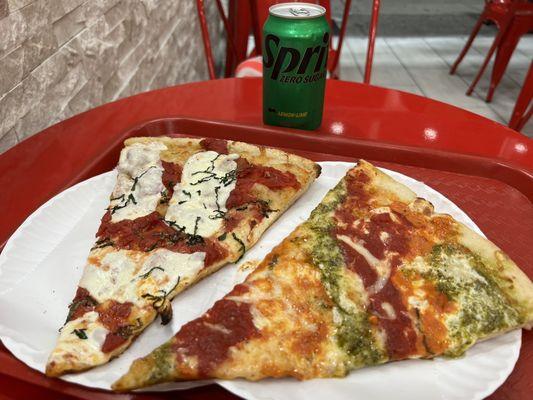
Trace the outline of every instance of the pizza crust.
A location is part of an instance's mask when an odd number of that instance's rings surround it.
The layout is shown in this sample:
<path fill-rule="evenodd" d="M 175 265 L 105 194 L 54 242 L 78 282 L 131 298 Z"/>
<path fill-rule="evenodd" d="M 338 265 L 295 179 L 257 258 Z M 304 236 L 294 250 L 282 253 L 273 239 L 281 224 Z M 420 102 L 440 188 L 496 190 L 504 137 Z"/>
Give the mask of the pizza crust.
<path fill-rule="evenodd" d="M 395 180 L 390 176 L 375 167 L 370 163 L 362 159 L 359 162 L 357 167 L 351 170 L 352 174 L 359 170 L 364 172 L 370 179 L 368 187 L 373 188 L 379 191 L 384 191 L 388 193 L 390 202 L 397 201 L 405 203 L 411 203 L 417 199 L 417 194 L 406 186 Z"/>

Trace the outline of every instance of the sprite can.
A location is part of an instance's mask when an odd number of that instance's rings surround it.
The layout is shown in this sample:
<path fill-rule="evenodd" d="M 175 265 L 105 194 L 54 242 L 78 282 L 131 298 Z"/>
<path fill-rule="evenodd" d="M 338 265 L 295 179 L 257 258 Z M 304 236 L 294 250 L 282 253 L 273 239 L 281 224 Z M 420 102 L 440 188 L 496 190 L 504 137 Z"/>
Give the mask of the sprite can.
<path fill-rule="evenodd" d="M 263 28 L 263 120 L 265 124 L 313 130 L 320 126 L 322 119 L 330 29 L 325 16 L 325 8 L 315 4 L 294 2 L 274 5 L 269 8 L 269 16 Z"/>

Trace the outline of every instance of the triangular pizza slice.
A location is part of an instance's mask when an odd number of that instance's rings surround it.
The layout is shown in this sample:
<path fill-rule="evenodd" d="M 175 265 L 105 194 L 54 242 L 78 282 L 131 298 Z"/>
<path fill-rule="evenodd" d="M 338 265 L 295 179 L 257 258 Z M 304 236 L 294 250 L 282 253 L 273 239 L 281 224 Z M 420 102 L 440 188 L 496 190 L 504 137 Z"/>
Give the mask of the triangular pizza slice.
<path fill-rule="evenodd" d="M 320 173 L 320 167 L 310 160 L 278 150 L 225 140 L 158 137 L 127 139 L 120 156 L 117 181 L 109 205 L 96 235 L 97 239 L 88 256 L 84 271 L 55 348 L 50 355 L 46 370 L 47 375 L 54 376 L 84 370 L 105 363 L 125 350 L 132 342 L 159 314 L 164 325 L 172 318 L 171 299 L 181 291 L 230 262 L 237 262 L 262 234 L 309 186 Z"/>
<path fill-rule="evenodd" d="M 125 391 L 167 381 L 211 378 L 256 380 L 269 377 L 293 377 L 300 379 L 344 376 L 352 369 L 398 360 L 460 355 L 476 342 L 517 328 L 531 326 L 533 319 L 533 285 L 524 273 L 498 248 L 449 216 L 435 213 L 431 204 L 367 162 L 361 161 L 325 197 L 312 213 L 309 219 L 298 227 L 269 254 L 249 276 L 201 317 L 184 325 L 171 340 L 132 364 L 128 373 L 114 384 L 114 390 Z"/>

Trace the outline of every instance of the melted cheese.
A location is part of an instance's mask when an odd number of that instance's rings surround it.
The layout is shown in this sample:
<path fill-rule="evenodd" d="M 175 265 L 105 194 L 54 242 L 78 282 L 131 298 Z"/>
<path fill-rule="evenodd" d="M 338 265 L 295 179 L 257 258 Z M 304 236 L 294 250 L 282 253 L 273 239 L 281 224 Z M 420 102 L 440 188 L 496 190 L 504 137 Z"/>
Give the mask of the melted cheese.
<path fill-rule="evenodd" d="M 348 269 L 346 269 L 343 276 L 338 279 L 338 287 L 339 291 L 338 296 L 338 301 L 343 310 L 346 310 L 354 313 L 362 311 L 368 306 L 369 302 L 368 294 L 364 287 L 363 281 L 358 274 Z"/>
<path fill-rule="evenodd" d="M 373 256 L 364 246 L 359 243 L 354 242 L 352 239 L 345 235 L 337 235 L 337 238 L 347 244 L 364 257 L 368 264 L 373 268 L 377 268 L 380 260 Z"/>
<path fill-rule="evenodd" d="M 417 290 L 414 294 L 413 296 L 409 296 L 408 298 L 408 302 L 411 307 L 422 311 L 426 309 L 429 305 L 428 301 L 425 298 L 425 292 L 423 292 L 419 290 Z"/>
<path fill-rule="evenodd" d="M 235 172 L 237 165 L 235 161 L 239 156 L 235 154 L 225 155 L 210 151 L 206 151 L 195 154 L 188 159 L 183 168 L 181 183 L 175 186 L 173 196 L 169 203 L 169 207 L 166 214 L 166 220 L 171 221 L 184 228 L 185 233 L 209 237 L 221 229 L 223 225 L 223 215 L 227 211 L 226 202 L 231 192 L 235 188 L 236 182 Z"/>
<path fill-rule="evenodd" d="M 79 286 L 88 290 L 91 295 L 99 302 L 103 302 L 107 300 L 112 299 L 122 303 L 130 301 L 136 303 L 137 297 L 135 287 L 131 282 L 135 275 L 138 268 L 139 258 L 133 251 L 122 250 L 108 252 L 98 264 L 89 263 L 85 268 L 84 273 L 80 281 Z"/>
<path fill-rule="evenodd" d="M 386 312 L 388 318 L 391 319 L 396 319 L 396 312 L 392 305 L 388 302 L 382 302 L 381 305 L 382 309 Z"/>
<path fill-rule="evenodd" d="M 124 148 L 121 153 L 120 156 L 118 168 L 118 172 L 134 177 L 139 175 L 151 166 L 160 164 L 160 152 L 167 149 L 165 145 L 159 142 L 152 142 L 150 143 L 135 143 Z"/>
<path fill-rule="evenodd" d="M 192 281 L 204 264 L 205 253 L 199 252 L 187 254 L 173 252 L 166 249 L 158 249 L 147 256 L 134 252 L 125 250 L 111 251 L 105 255 L 99 264 L 89 263 L 86 267 L 79 285 L 84 288 L 99 302 L 103 302 L 107 300 L 114 300 L 122 303 L 129 302 L 142 306 L 151 300 L 141 297 L 145 294 L 160 295 L 164 292 L 168 294 L 178 283 L 185 284 Z"/>
<path fill-rule="evenodd" d="M 107 360 L 108 356 L 101 351 L 102 346 L 109 331 L 98 321 L 98 312 L 91 311 L 76 319 L 69 322 L 63 326 L 57 345 L 50 357 L 49 361 L 63 362 L 68 353 L 69 357 L 73 357 L 78 361 L 91 365 L 99 364 Z M 79 334 L 88 337 L 85 339 L 77 336 L 74 330 L 78 330 Z"/>
<path fill-rule="evenodd" d="M 441 270 L 445 276 L 452 278 L 458 282 L 469 282 L 480 281 L 485 284 L 487 283 L 486 279 L 473 268 L 471 266 L 468 259 L 464 256 L 459 255 L 455 255 L 452 257 L 447 257 L 445 261 L 446 268 Z M 424 257 L 418 256 L 409 264 L 404 267 L 407 269 L 413 269 L 422 274 L 427 272 L 433 268 L 429 263 L 425 262 Z"/>
<path fill-rule="evenodd" d="M 164 291 L 168 293 L 177 285 L 179 276 L 179 283 L 182 284 L 190 283 L 197 275 L 204 265 L 205 253 L 199 252 L 188 254 L 178 253 L 163 249 L 158 249 L 151 254 L 146 260 L 134 280 L 139 286 L 137 291 L 141 293 L 155 293 L 159 291 Z"/>
<path fill-rule="evenodd" d="M 117 222 L 126 219 L 133 219 L 147 215 L 156 210 L 156 208 L 161 198 L 161 193 L 164 188 L 162 181 L 163 170 L 160 158 L 160 152 L 166 149 L 166 146 L 161 143 L 150 143 L 148 144 L 136 143 L 123 149 L 119 161 L 117 182 L 113 192 L 110 207 L 112 215 L 112 222 Z"/>

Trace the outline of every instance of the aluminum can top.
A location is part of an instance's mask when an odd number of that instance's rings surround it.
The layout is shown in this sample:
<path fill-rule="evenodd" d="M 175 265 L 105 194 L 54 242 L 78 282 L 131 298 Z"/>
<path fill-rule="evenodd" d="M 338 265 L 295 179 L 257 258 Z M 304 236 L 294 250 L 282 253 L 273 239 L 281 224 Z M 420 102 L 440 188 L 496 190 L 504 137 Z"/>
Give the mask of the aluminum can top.
<path fill-rule="evenodd" d="M 282 18 L 291 19 L 310 19 L 320 17 L 326 13 L 326 9 L 322 6 L 310 3 L 292 2 L 287 3 L 283 3 L 274 5 L 269 8 L 269 14 L 275 16 Z"/>

